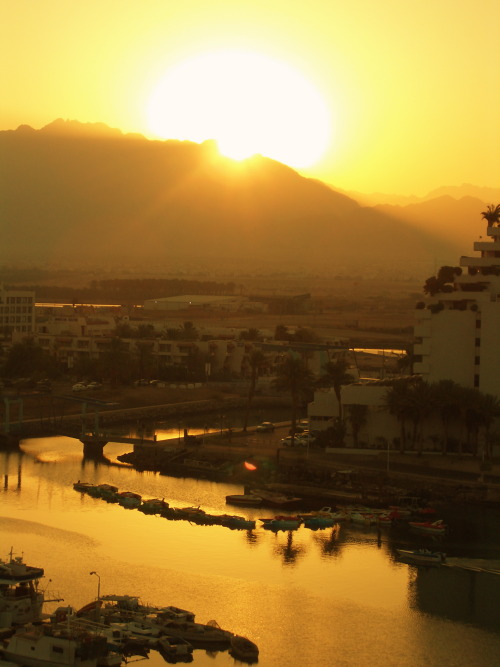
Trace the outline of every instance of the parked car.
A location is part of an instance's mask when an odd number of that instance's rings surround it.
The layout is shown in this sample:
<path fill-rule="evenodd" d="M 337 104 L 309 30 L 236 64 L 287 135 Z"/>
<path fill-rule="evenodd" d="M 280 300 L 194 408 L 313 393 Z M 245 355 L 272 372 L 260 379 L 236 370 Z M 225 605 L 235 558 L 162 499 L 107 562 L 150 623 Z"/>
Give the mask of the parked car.
<path fill-rule="evenodd" d="M 256 427 L 256 431 L 263 432 L 270 432 L 274 431 L 275 427 L 275 425 L 271 422 L 265 421 L 267 422 L 263 422 Z"/>
<path fill-rule="evenodd" d="M 93 381 L 86 385 L 87 390 L 88 389 L 99 389 L 103 387 L 102 383 L 95 381 Z"/>
<path fill-rule="evenodd" d="M 300 435 L 296 435 L 292 441 L 292 436 L 288 436 L 284 438 L 280 441 L 281 446 L 292 447 L 290 446 L 301 447 L 306 447 L 308 443 L 307 438 L 301 438 Z"/>
<path fill-rule="evenodd" d="M 87 387 L 85 384 L 81 383 L 76 383 L 76 384 L 72 386 L 72 390 L 75 392 L 83 391 L 87 389 Z"/>

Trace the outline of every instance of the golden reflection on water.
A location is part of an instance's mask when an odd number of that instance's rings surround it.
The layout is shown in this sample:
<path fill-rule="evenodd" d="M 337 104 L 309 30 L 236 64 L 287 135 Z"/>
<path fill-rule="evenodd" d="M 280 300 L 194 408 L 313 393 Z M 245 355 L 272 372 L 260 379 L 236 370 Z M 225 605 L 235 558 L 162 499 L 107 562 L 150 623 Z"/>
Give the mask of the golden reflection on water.
<path fill-rule="evenodd" d="M 456 622 L 447 619 L 446 592 L 456 589 L 455 577 L 447 580 L 436 572 L 429 575 L 393 560 L 388 537 L 373 530 L 345 525 L 324 530 L 269 531 L 262 528 L 258 517 L 272 515 L 272 510 L 237 508 L 227 509 L 224 494 L 241 492 L 239 485 L 219 485 L 208 481 L 171 478 L 152 473 L 138 473 L 129 467 L 100 464 L 83 460 L 81 444 L 53 439 L 45 443 L 39 440 L 23 442 L 24 458 L 15 453 L 4 457 L 4 483 L 0 519 L 4 550 L 24 551 L 28 563 L 45 567 L 47 577 L 69 605 L 81 606 L 96 596 L 96 580 L 88 573 L 98 571 L 104 593 L 138 594 L 143 601 L 159 605 L 172 604 L 194 611 L 201 623 L 213 618 L 225 627 L 256 640 L 261 650 L 260 667 L 329 667 L 333 664 L 348 667 L 402 667 L 441 667 L 448 664 L 458 667 L 496 667 L 500 644 L 500 636 L 463 624 L 472 592 L 488 593 L 469 581 L 461 584 Z M 233 531 L 221 526 L 204 526 L 147 515 L 74 491 L 72 485 L 78 478 L 93 483 L 108 483 L 152 497 L 164 498 L 173 506 L 199 505 L 209 512 L 244 514 L 257 520 L 255 531 Z M 228 654 L 196 653 L 195 665 L 235 666 Z M 434 590 L 440 590 L 441 607 L 432 601 Z M 117 455 L 127 446 L 115 446 L 112 454 Z M 149 660 L 150 667 L 165 663 Z"/>

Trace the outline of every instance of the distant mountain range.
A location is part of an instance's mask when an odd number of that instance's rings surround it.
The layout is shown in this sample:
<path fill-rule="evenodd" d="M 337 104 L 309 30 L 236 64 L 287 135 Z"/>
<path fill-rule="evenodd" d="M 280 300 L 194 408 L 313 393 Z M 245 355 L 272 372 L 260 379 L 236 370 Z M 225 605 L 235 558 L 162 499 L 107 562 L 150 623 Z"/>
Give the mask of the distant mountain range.
<path fill-rule="evenodd" d="M 226 266 L 238 271 L 334 274 L 359 272 L 425 276 L 436 263 L 457 263 L 459 255 L 471 252 L 472 241 L 486 229 L 480 215 L 486 202 L 500 200 L 500 196 L 479 197 L 480 189 L 474 189 L 475 195 L 454 199 L 454 188 L 437 191 L 435 197 L 403 206 L 390 204 L 367 206 L 317 180 L 304 178 L 291 168 L 270 159 L 255 157 L 238 164 L 219 155 L 213 142 L 199 144 L 175 141 L 150 141 L 140 135 L 126 135 L 105 125 L 58 120 L 37 131 L 23 124 L 17 130 L 0 132 L 1 229 L 0 264 L 128 267 L 135 269 L 170 266 L 208 269 Z"/>

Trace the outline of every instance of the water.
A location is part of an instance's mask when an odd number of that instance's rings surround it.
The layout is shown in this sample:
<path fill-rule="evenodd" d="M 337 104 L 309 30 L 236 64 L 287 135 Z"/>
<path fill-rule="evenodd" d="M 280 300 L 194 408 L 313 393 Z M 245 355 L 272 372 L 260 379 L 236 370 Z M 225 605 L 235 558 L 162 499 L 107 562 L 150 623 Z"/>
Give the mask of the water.
<path fill-rule="evenodd" d="M 406 532 L 377 536 L 376 530 L 349 526 L 318 531 L 301 528 L 294 532 L 235 531 L 219 526 L 201 526 L 142 514 L 74 491 L 72 485 L 78 478 L 95 484 L 107 482 L 147 497 L 165 498 L 172 506 L 199 505 L 208 512 L 221 513 L 229 511 L 254 518 L 273 515 L 272 510 L 227 507 L 224 496 L 242 492 L 241 486 L 201 480 L 174 478 L 135 470 L 118 462 L 118 455 L 129 450 L 128 445 L 108 443 L 104 451 L 107 462 L 84 461 L 81 442 L 67 437 L 24 440 L 21 453 L 0 453 L 3 476 L 0 516 L 2 557 L 13 547 L 30 564 L 45 567 L 45 587 L 77 608 L 96 597 L 97 592 L 138 595 L 142 601 L 159 605 L 172 604 L 195 612 L 200 623 L 214 618 L 223 627 L 249 637 L 260 646 L 260 667 L 358 667 L 365 664 L 374 667 L 496 667 L 500 653 L 500 576 L 456 569 L 413 567 L 394 560 L 394 546 L 430 544 L 453 555 L 500 559 L 499 517 L 497 512 L 466 510 L 464 516 L 449 514 L 456 533 L 436 543 L 414 538 Z M 236 662 L 228 653 L 194 650 L 194 666 L 234 667 Z M 148 666 L 155 667 L 166 664 L 158 653 L 151 652 Z"/>

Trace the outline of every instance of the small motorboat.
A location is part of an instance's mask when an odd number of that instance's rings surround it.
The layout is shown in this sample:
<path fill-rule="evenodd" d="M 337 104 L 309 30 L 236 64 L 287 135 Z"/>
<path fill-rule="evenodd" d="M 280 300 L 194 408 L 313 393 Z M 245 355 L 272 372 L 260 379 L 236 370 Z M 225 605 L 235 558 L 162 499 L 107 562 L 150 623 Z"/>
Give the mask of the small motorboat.
<path fill-rule="evenodd" d="M 141 497 L 139 494 L 129 491 L 126 491 L 115 494 L 118 499 L 118 504 L 126 508 L 137 508 L 141 503 Z"/>
<path fill-rule="evenodd" d="M 246 506 L 250 506 L 257 507 L 262 504 L 262 497 L 255 494 L 234 494 L 226 496 L 226 503 L 231 504 Z"/>
<path fill-rule="evenodd" d="M 300 525 L 302 521 L 301 517 L 291 516 L 277 516 L 273 518 L 261 518 L 260 520 L 263 524 L 263 528 L 270 530 L 293 530 L 297 529 Z"/>
<path fill-rule="evenodd" d="M 409 522 L 409 527 L 420 532 L 423 532 L 431 534 L 440 535 L 446 533 L 448 526 L 440 519 L 433 522 L 428 521 L 426 522 Z"/>
<path fill-rule="evenodd" d="M 230 655 L 238 660 L 250 663 L 258 662 L 259 650 L 256 644 L 247 638 L 242 636 L 234 635 L 229 642 L 231 646 L 229 651 Z"/>
<path fill-rule="evenodd" d="M 193 646 L 186 640 L 180 637 L 169 636 L 171 637 L 163 636 L 156 642 L 156 648 L 165 659 L 169 662 L 176 662 L 180 661 L 185 662 L 191 662 L 193 659 Z"/>
<path fill-rule="evenodd" d="M 440 552 L 436 552 L 425 549 L 410 550 L 396 549 L 399 559 L 413 564 L 426 565 L 440 565 L 446 561 L 446 554 Z"/>

